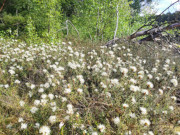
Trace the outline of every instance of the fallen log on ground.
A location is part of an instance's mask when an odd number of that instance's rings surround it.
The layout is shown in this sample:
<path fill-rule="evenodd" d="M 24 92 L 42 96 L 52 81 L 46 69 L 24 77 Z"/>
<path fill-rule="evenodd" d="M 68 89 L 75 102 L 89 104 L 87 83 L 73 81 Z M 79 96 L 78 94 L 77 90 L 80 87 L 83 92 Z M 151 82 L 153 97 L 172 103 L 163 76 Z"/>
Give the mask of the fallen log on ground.
<path fill-rule="evenodd" d="M 139 39 L 139 43 L 142 43 L 144 41 L 151 41 L 153 40 L 160 35 L 161 35 L 161 33 L 167 30 L 178 28 L 180 28 L 180 23 L 173 23 L 175 24 L 171 24 L 167 26 L 163 26 L 155 28 L 153 28 L 151 29 L 138 32 L 137 32 L 133 34 L 126 38 L 129 40 L 132 40 L 133 39 L 141 36 L 148 35 L 148 36 L 140 40 Z M 108 41 L 105 45 L 105 46 L 109 46 L 108 47 L 114 44 L 115 44 L 116 41 L 120 40 L 120 38 L 115 38 L 115 39 Z"/>
<path fill-rule="evenodd" d="M 175 23 L 170 25 L 163 27 L 164 26 L 156 28 L 155 28 L 148 30 L 138 32 L 133 34 L 128 37 L 128 39 L 132 39 L 140 36 L 147 35 L 151 35 L 149 34 L 153 35 L 158 34 L 156 33 L 162 32 L 166 30 L 168 30 L 180 27 L 180 23 Z"/>

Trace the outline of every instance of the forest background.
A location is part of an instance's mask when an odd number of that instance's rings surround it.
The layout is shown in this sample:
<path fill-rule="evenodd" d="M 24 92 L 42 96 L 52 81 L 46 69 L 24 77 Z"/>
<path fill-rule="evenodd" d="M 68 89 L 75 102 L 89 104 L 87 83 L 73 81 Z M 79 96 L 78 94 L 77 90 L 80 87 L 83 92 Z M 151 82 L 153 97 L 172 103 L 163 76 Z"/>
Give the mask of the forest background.
<path fill-rule="evenodd" d="M 77 37 L 82 40 L 90 39 L 92 41 L 107 41 L 115 37 L 123 37 L 131 34 L 137 30 L 141 26 L 149 20 L 149 18 L 155 16 L 155 12 L 154 14 L 143 13 L 144 16 L 140 15 L 142 7 L 146 5 L 147 7 L 151 5 L 152 0 L 92 0 L 86 1 L 82 0 L 24 0 L 2 0 L 0 3 L 1 8 L 0 11 L 0 36 L 7 37 L 23 39 L 27 42 L 35 42 L 43 40 L 46 42 L 54 42 L 58 40 L 67 35 Z M 172 20 L 178 16 L 179 12 L 178 11 L 174 13 L 169 13 L 161 17 L 158 21 L 163 22 L 168 20 Z M 118 31 L 115 33 L 116 26 Z M 149 9 L 153 9 L 153 7 Z M 142 1 L 144 4 L 143 6 Z"/>

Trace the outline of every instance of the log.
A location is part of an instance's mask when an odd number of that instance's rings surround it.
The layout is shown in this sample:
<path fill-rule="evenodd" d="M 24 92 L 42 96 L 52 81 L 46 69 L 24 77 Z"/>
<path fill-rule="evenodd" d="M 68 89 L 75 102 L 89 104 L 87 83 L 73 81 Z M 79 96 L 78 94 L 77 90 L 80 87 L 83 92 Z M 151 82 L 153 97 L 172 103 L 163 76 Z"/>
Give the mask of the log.
<path fill-rule="evenodd" d="M 176 28 L 180 27 L 180 23 L 175 23 L 164 27 L 163 26 L 158 28 L 154 28 L 149 30 L 141 31 L 133 34 L 128 37 L 129 40 L 130 38 L 130 40 L 137 37 L 145 35 L 151 35 L 149 34 L 153 35 L 160 32 L 167 30 Z"/>
<path fill-rule="evenodd" d="M 148 30 L 137 32 L 133 34 L 126 38 L 129 40 L 134 39 L 134 38 L 146 35 L 148 35 L 148 36 L 140 40 L 139 43 L 142 43 L 144 41 L 151 41 L 155 38 L 159 36 L 161 33 L 162 32 L 166 30 L 168 30 L 176 28 L 180 28 L 180 23 L 173 23 L 175 24 L 171 24 L 167 26 L 162 26 L 157 28 L 153 28 Z M 116 38 L 114 39 L 109 41 L 104 45 L 108 47 L 114 45 L 116 41 L 120 40 L 120 38 Z"/>
<path fill-rule="evenodd" d="M 155 38 L 160 36 L 162 34 L 160 32 L 153 35 L 150 35 L 138 41 L 140 44 L 144 41 L 153 41 Z"/>
<path fill-rule="evenodd" d="M 108 47 L 114 45 L 116 41 L 120 40 L 120 38 L 114 38 L 114 39 L 109 41 L 104 45 Z"/>

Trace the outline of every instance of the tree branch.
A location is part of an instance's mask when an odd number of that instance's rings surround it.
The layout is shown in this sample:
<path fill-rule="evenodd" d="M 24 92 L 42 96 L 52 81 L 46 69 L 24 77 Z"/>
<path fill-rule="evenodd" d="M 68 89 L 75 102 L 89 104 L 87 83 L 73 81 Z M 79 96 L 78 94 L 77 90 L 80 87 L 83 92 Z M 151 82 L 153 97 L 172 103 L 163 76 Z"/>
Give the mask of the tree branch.
<path fill-rule="evenodd" d="M 138 32 L 134 34 L 129 37 L 128 38 L 128 39 L 132 39 L 143 35 L 147 35 L 155 33 L 162 32 L 162 31 L 176 28 L 180 27 L 180 23 L 176 23 L 163 27 L 155 28 L 148 30 Z"/>
<path fill-rule="evenodd" d="M 2 11 L 5 4 L 6 0 L 4 0 L 3 3 L 3 4 L 0 9 L 0 13 Z"/>

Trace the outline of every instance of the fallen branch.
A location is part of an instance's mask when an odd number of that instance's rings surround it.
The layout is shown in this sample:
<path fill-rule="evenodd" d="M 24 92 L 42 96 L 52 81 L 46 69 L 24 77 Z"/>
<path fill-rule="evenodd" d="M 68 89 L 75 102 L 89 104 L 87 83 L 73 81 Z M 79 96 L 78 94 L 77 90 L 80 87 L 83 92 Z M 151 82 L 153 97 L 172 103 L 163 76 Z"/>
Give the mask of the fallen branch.
<path fill-rule="evenodd" d="M 163 27 L 162 25 L 162 27 L 154 28 L 147 30 L 138 32 L 128 37 L 129 41 L 130 40 L 134 38 L 146 35 L 148 35 L 148 36 L 140 40 L 139 43 L 142 43 L 144 41 L 151 41 L 155 38 L 159 36 L 161 33 L 162 32 L 166 30 L 175 29 L 173 28 L 178 28 L 180 27 L 180 23 L 176 23 L 166 26 Z M 120 38 L 116 38 L 114 39 L 109 41 L 104 45 L 108 47 L 113 45 L 113 43 L 114 45 L 116 41 L 120 40 Z"/>
<path fill-rule="evenodd" d="M 149 35 L 150 34 L 155 35 L 157 33 L 162 32 L 162 31 L 176 28 L 180 27 L 180 23 L 176 23 L 163 27 L 155 28 L 148 30 L 142 31 L 135 33 L 128 37 L 129 40 L 130 38 L 130 40 L 137 37 L 145 35 Z"/>
<path fill-rule="evenodd" d="M 62 31 L 60 30 L 65 30 L 66 28 L 67 32 L 67 36 L 69 32 L 68 26 L 68 23 L 70 23 L 73 28 L 74 28 L 78 35 L 79 37 L 79 33 L 75 26 L 73 25 L 71 21 L 67 20 L 66 21 L 66 27 L 63 28 L 58 30 L 57 32 Z"/>
<path fill-rule="evenodd" d="M 120 40 L 120 38 L 114 38 L 114 39 L 109 41 L 104 45 L 108 47 L 114 45 L 116 41 Z"/>
<path fill-rule="evenodd" d="M 161 35 L 160 31 L 159 33 L 152 35 L 150 35 L 138 41 L 140 44 L 144 41 L 151 41 L 155 39 L 155 38 L 160 36 Z"/>

